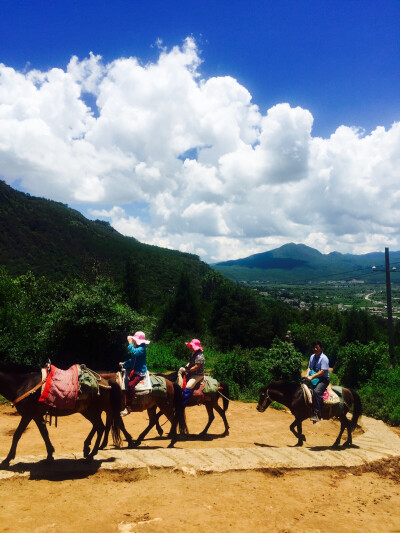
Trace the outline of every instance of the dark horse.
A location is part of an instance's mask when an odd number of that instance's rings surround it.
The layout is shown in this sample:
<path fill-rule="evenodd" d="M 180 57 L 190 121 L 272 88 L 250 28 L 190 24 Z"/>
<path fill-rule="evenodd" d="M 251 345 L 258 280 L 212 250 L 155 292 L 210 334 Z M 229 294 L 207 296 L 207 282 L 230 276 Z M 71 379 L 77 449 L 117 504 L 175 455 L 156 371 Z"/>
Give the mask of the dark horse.
<path fill-rule="evenodd" d="M 14 404 L 21 417 L 19 424 L 13 436 L 10 450 L 7 456 L 0 464 L 3 468 L 9 466 L 10 461 L 14 459 L 18 442 L 31 420 L 35 422 L 45 443 L 47 452 L 47 460 L 53 460 L 54 448 L 51 443 L 44 418 L 45 413 L 55 414 L 57 416 L 65 416 L 76 413 L 80 413 L 93 424 L 93 429 L 90 435 L 85 439 L 83 453 L 85 457 L 90 460 L 97 454 L 104 429 L 104 425 L 101 418 L 102 411 L 107 411 L 110 423 L 113 429 L 113 437 L 117 439 L 117 424 L 118 420 L 113 413 L 119 412 L 119 403 L 117 407 L 115 401 L 120 399 L 113 395 L 112 390 L 106 381 L 102 380 L 99 385 L 99 393 L 89 393 L 81 399 L 77 399 L 75 409 L 71 410 L 54 409 L 38 401 L 41 393 L 42 378 L 41 369 L 34 366 L 0 362 L 0 394 Z M 96 443 L 90 453 L 90 446 L 91 436 L 97 431 Z"/>
<path fill-rule="evenodd" d="M 206 408 L 208 416 L 208 420 L 206 425 L 199 435 L 201 437 L 206 435 L 214 419 L 215 419 L 214 410 L 221 416 L 224 424 L 224 431 L 222 436 L 226 436 L 229 435 L 229 425 L 225 414 L 229 405 L 229 385 L 225 382 L 220 382 L 218 385 L 218 392 L 208 394 L 204 394 L 201 400 L 192 395 L 187 406 L 188 407 L 203 404 Z M 162 435 L 163 431 L 159 424 L 159 419 L 162 413 L 153 413 L 156 418 L 156 427 L 159 435 Z M 173 372 L 164 375 L 162 375 L 175 383 L 178 378 L 178 372 Z M 223 408 L 218 404 L 220 397 L 222 397 L 223 403 Z"/>
<path fill-rule="evenodd" d="M 159 395 L 159 393 L 151 393 L 143 395 L 137 395 L 129 402 L 129 406 L 132 412 L 139 412 L 147 410 L 149 417 L 149 423 L 136 440 L 133 440 L 132 437 L 126 429 L 122 419 L 119 415 L 118 430 L 121 430 L 128 443 L 128 448 L 138 447 L 151 429 L 158 424 L 159 417 L 163 414 L 167 417 L 171 424 L 171 429 L 169 435 L 171 441 L 168 447 L 173 447 L 178 439 L 177 429 L 179 425 L 179 431 L 181 435 L 187 433 L 187 428 L 184 413 L 182 391 L 179 385 L 165 378 L 166 386 L 166 396 Z M 111 382 L 114 391 L 119 392 L 121 409 L 122 407 L 122 395 L 120 387 L 115 383 L 116 373 L 109 374 L 101 373 L 100 375 Z M 105 448 L 108 442 L 108 436 L 111 425 L 111 420 L 107 412 L 106 419 L 106 423 L 103 441 L 100 447 L 101 449 Z M 155 415 L 158 407 L 160 415 Z M 94 434 L 92 429 L 92 436 Z"/>
<path fill-rule="evenodd" d="M 277 381 L 264 386 L 260 391 L 260 396 L 257 408 L 258 412 L 264 412 L 273 400 L 289 408 L 295 418 L 294 422 L 290 426 L 291 432 L 295 435 L 298 440 L 296 446 L 302 446 L 306 440 L 305 436 L 302 432 L 302 421 L 310 417 L 313 411 L 311 405 L 306 401 L 301 384 L 285 381 Z M 339 434 L 332 447 L 338 447 L 343 433 L 346 428 L 348 437 L 343 447 L 352 446 L 352 432 L 355 428 L 358 420 L 362 413 L 362 409 L 360 397 L 354 390 L 343 388 L 342 393 L 343 402 L 329 406 L 324 404 L 322 412 L 322 418 L 339 417 L 341 425 Z M 353 416 L 351 420 L 346 416 L 353 405 Z"/>

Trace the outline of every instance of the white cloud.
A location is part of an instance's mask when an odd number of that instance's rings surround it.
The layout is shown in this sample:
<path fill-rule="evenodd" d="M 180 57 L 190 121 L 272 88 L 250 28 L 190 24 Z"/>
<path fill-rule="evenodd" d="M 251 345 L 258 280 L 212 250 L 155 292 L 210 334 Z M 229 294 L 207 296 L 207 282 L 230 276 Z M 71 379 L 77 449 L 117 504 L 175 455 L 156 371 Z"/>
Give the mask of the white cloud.
<path fill-rule="evenodd" d="M 17 178 L 29 193 L 71 203 L 92 203 L 92 215 L 109 219 L 117 230 L 145 242 L 196 253 L 206 260 L 213 261 L 236 258 L 267 250 L 290 241 L 302 242 L 326 252 L 333 250 L 362 253 L 400 245 L 398 222 L 400 218 L 400 124 L 396 123 L 387 131 L 381 126 L 368 133 L 341 125 L 327 140 L 312 136 L 313 117 L 308 110 L 280 103 L 263 113 L 253 104 L 249 91 L 230 76 L 205 78 L 199 74 L 200 56 L 194 40 L 188 38 L 180 48 L 161 49 L 157 62 L 144 64 L 137 58 L 121 58 L 109 63 L 92 54 L 83 61 L 74 56 L 65 70 L 56 67 L 46 72 L 34 70 L 22 73 L 0 63 L 0 174 L 11 185 Z M 146 218 L 126 214 L 132 202 L 144 202 L 148 209 Z M 87 94 L 96 99 L 96 113 L 84 102 Z"/>

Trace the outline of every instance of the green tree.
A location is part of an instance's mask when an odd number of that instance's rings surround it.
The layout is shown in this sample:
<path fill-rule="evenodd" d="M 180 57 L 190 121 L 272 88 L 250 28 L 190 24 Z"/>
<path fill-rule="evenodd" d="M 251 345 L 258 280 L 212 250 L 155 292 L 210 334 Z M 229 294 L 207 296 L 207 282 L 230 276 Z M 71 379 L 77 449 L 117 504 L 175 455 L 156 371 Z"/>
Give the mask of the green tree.
<path fill-rule="evenodd" d="M 389 360 L 388 345 L 381 343 L 369 342 L 366 346 L 357 341 L 349 344 L 339 350 L 338 357 L 335 370 L 339 377 L 341 382 L 344 386 L 357 388 L 366 383 L 371 377 L 374 372 L 381 369 L 387 369 L 389 366 Z"/>
<path fill-rule="evenodd" d="M 204 329 L 204 326 L 200 299 L 197 291 L 193 285 L 187 272 L 182 272 L 178 284 L 176 292 L 168 301 L 163 311 L 159 321 L 156 334 L 156 338 L 161 339 L 171 340 L 175 337 L 200 336 Z"/>

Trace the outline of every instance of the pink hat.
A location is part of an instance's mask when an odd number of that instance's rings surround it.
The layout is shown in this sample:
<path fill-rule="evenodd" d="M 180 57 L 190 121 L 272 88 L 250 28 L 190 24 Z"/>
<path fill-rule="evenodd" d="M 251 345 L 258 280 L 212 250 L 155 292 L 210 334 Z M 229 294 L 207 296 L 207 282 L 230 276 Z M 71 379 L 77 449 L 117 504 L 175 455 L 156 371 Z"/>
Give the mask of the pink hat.
<path fill-rule="evenodd" d="M 200 350 L 203 351 L 203 349 L 201 345 L 200 340 L 196 339 L 192 339 L 190 342 L 186 343 L 185 343 L 187 347 L 192 349 L 194 351 Z"/>
<path fill-rule="evenodd" d="M 141 331 L 137 331 L 132 337 L 134 341 L 138 346 L 144 343 L 149 345 L 150 341 L 145 339 L 145 333 Z"/>

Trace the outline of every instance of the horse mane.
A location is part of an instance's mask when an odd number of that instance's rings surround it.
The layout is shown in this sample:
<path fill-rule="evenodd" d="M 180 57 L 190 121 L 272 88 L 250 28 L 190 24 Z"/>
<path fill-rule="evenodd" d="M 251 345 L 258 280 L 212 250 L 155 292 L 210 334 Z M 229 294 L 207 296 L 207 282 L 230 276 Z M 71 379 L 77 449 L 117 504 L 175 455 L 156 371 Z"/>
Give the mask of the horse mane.
<path fill-rule="evenodd" d="M 40 372 L 42 368 L 27 364 L 20 364 L 13 362 L 0 361 L 0 371 L 7 373 L 11 373 L 24 374 L 34 372 Z"/>
<path fill-rule="evenodd" d="M 268 389 L 272 389 L 284 392 L 294 393 L 300 386 L 298 382 L 282 380 L 278 380 L 270 383 L 265 387 Z"/>

